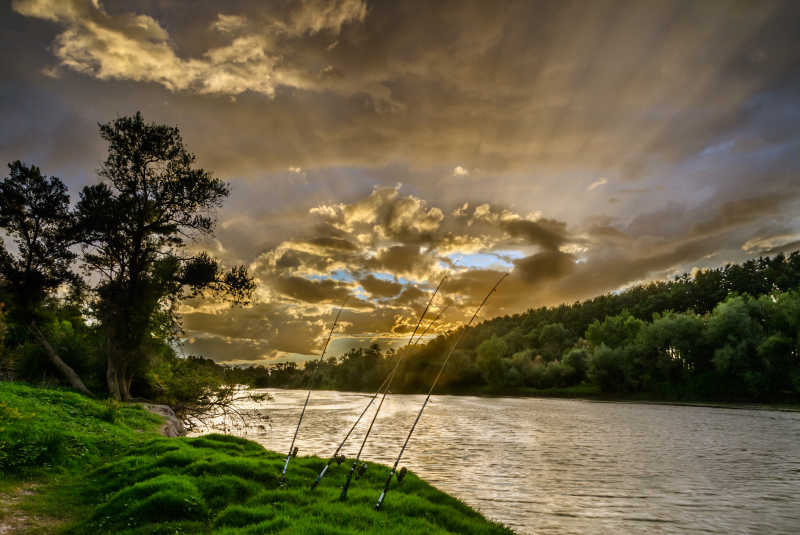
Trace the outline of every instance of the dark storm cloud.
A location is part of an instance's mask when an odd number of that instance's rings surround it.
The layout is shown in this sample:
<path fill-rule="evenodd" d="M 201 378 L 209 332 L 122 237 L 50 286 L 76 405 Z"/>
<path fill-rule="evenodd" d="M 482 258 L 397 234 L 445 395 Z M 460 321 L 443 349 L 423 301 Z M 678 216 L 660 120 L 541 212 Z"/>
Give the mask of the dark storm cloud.
<path fill-rule="evenodd" d="M 371 274 L 359 281 L 362 287 L 373 296 L 383 298 L 393 297 L 400 293 L 403 288 L 403 285 L 396 282 L 379 279 Z"/>
<path fill-rule="evenodd" d="M 282 294 L 300 301 L 312 303 L 329 303 L 342 302 L 350 294 L 348 285 L 339 283 L 329 279 L 317 281 L 295 276 L 281 277 L 274 281 L 272 287 Z"/>
<path fill-rule="evenodd" d="M 519 169 L 533 161 L 540 171 L 592 168 L 607 175 L 640 179 L 660 166 L 700 152 L 749 122 L 758 123 L 766 106 L 750 104 L 753 95 L 782 81 L 798 55 L 793 44 L 798 20 L 790 2 L 731 7 L 724 3 L 660 2 L 647 4 L 624 2 L 504 3 L 468 2 L 404 3 L 362 1 L 275 3 L 241 2 L 196 2 L 191 8 L 167 3 L 119 3 L 97 10 L 90 1 L 18 0 L 12 4 L 17 14 L 50 21 L 53 61 L 39 67 L 73 71 L 102 80 L 125 80 L 159 85 L 172 93 L 167 118 L 173 122 L 187 105 L 193 109 L 193 124 L 223 121 L 234 136 L 204 142 L 197 148 L 219 169 L 284 169 L 413 160 L 419 165 L 450 165 L 450 169 Z M 272 150 L 258 150 L 254 140 L 266 137 Z M 204 106 L 195 95 L 209 94 L 213 107 Z M 226 102 L 212 95 L 238 97 L 236 102 Z M 761 99 L 788 99 L 782 92 Z M 238 163 L 223 153 L 230 147 Z M 781 138 L 795 135 L 788 127 Z"/>
<path fill-rule="evenodd" d="M 549 220 L 530 221 L 526 220 L 514 220 L 503 223 L 503 228 L 513 237 L 523 237 L 529 244 L 538 245 L 549 250 L 555 250 L 566 241 L 565 232 L 565 223 Z"/>
<path fill-rule="evenodd" d="M 535 284 L 553 278 L 561 278 L 571 273 L 575 267 L 575 256 L 557 251 L 548 251 L 539 253 L 514 261 L 515 267 L 522 279 L 531 284 Z"/>
<path fill-rule="evenodd" d="M 754 220 L 766 215 L 777 215 L 781 213 L 781 207 L 792 202 L 797 195 L 794 191 L 779 193 L 727 202 L 721 205 L 713 218 L 696 224 L 692 229 L 692 233 L 696 235 L 705 235 L 713 232 L 725 230 Z"/>
<path fill-rule="evenodd" d="M 428 272 L 434 264 L 433 258 L 420 252 L 420 246 L 413 245 L 398 245 L 389 247 L 380 251 L 376 257 L 368 265 L 369 268 L 381 271 L 386 271 L 407 277 L 418 278 Z"/>
<path fill-rule="evenodd" d="M 299 308 L 277 302 L 255 304 L 246 308 L 238 307 L 203 307 L 201 303 L 195 302 L 199 306 L 184 305 L 182 312 L 183 328 L 186 334 L 188 347 L 195 350 L 213 344 L 229 348 L 224 352 L 209 352 L 218 360 L 258 360 L 262 358 L 273 358 L 279 354 L 290 353 L 308 354 L 314 352 L 321 344 L 321 335 L 327 316 L 320 312 L 306 314 Z"/>
<path fill-rule="evenodd" d="M 329 237 L 318 237 L 309 241 L 310 244 L 326 248 L 343 250 L 348 251 L 355 251 L 359 249 L 358 246 L 344 239 Z"/>

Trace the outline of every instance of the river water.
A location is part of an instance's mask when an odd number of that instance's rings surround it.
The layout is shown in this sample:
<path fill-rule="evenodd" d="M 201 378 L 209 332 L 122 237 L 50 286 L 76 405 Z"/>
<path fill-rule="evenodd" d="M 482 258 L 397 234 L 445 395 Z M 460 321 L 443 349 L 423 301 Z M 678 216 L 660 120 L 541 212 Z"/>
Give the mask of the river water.
<path fill-rule="evenodd" d="M 522 534 L 715 533 L 800 533 L 800 412 L 790 412 L 528 398 L 483 398 L 464 396 L 434 396 L 426 409 L 401 463 L 440 489 Z M 300 455 L 330 456 L 339 440 L 363 408 L 370 396 L 354 393 L 314 391 L 298 437 Z M 366 447 L 364 459 L 391 465 L 425 396 L 399 395 L 388 397 Z M 231 430 L 280 453 L 288 449 L 306 391 L 269 390 L 273 399 L 261 405 L 271 424 Z M 344 452 L 353 458 L 369 418 L 365 417 Z M 243 403 L 242 408 L 257 409 L 252 403 Z"/>

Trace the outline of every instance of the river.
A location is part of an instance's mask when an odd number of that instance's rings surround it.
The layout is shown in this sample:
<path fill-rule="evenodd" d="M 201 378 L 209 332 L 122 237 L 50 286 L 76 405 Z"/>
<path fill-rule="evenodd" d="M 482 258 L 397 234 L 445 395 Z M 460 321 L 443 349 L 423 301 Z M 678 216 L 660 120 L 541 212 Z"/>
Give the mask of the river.
<path fill-rule="evenodd" d="M 522 534 L 717 533 L 800 533 L 800 413 L 774 411 L 531 398 L 483 398 L 467 396 L 433 396 L 401 463 L 440 489 Z M 314 391 L 298 437 L 299 454 L 328 456 L 369 399 L 366 394 Z M 387 398 L 365 450 L 365 459 L 391 465 L 425 396 L 399 395 Z M 287 451 L 306 391 L 267 390 L 274 398 L 261 405 L 271 424 L 236 428 L 231 431 L 279 452 Z M 367 417 L 344 450 L 349 458 L 355 455 Z M 251 403 L 242 403 L 242 408 L 256 409 Z"/>

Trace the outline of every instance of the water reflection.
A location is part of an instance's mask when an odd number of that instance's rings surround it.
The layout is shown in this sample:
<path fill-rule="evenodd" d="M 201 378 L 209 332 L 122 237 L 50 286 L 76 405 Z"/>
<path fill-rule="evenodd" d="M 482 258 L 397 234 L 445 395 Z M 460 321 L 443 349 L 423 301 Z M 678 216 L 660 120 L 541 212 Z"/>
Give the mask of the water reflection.
<path fill-rule="evenodd" d="M 798 533 L 800 522 L 800 413 L 634 404 L 598 403 L 564 400 L 434 396 L 401 463 L 441 489 L 521 533 Z M 301 455 L 329 456 L 368 400 L 368 395 L 323 391 L 313 393 L 297 442 Z M 424 397 L 408 395 L 388 397 L 363 454 L 364 459 L 388 464 L 392 463 Z M 264 430 L 256 428 L 233 430 L 275 451 L 287 451 L 305 391 L 269 390 L 274 399 L 262 406 L 272 423 Z M 354 457 L 369 418 L 365 417 L 343 452 Z"/>

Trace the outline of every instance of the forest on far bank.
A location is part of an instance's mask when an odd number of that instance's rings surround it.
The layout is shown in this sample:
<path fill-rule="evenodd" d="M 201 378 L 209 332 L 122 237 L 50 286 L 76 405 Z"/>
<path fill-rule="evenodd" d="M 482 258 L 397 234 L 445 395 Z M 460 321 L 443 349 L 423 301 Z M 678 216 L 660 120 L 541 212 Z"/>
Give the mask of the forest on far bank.
<path fill-rule="evenodd" d="M 800 400 L 800 251 L 782 254 L 683 275 L 669 281 L 658 281 L 577 303 L 533 309 L 518 315 L 499 317 L 469 328 L 446 368 L 437 392 L 520 394 L 588 386 L 607 394 L 628 395 L 644 394 L 654 399 L 722 401 L 793 402 Z M 310 362 L 302 369 L 291 363 L 276 365 L 269 370 L 253 368 L 247 373 L 254 385 L 279 387 L 305 387 L 313 377 L 316 388 L 368 391 L 377 389 L 398 358 L 403 358 L 391 390 L 399 393 L 425 392 L 459 330 L 415 346 L 386 351 L 375 345 L 350 351 L 339 357 L 331 357 L 320 363 Z"/>

